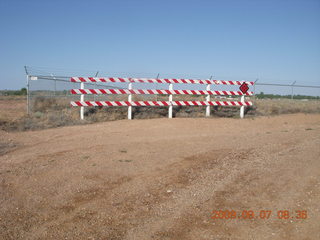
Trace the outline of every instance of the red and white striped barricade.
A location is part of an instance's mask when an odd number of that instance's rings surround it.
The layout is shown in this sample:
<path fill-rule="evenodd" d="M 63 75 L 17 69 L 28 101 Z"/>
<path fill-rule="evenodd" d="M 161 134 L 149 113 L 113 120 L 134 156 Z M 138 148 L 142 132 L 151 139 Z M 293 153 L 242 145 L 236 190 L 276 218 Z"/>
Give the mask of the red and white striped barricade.
<path fill-rule="evenodd" d="M 198 79 L 170 79 L 136 78 L 109 78 L 87 77 L 72 77 L 70 82 L 76 82 L 81 83 L 80 89 L 71 89 L 71 94 L 77 94 L 81 96 L 79 101 L 71 101 L 71 106 L 81 106 L 80 114 L 82 119 L 84 119 L 84 107 L 105 106 L 124 106 L 128 107 L 128 119 L 132 119 L 132 106 L 168 106 L 168 117 L 172 119 L 172 106 L 206 106 L 206 116 L 210 116 L 210 106 L 240 106 L 240 117 L 244 118 L 244 107 L 253 105 L 251 101 L 245 101 L 245 96 L 252 96 L 253 92 L 249 91 L 249 86 L 253 86 L 254 82 L 242 81 L 209 80 L 209 79 L 204 80 Z M 88 94 L 95 94 L 99 95 L 103 94 L 110 95 L 119 95 L 123 94 L 128 95 L 128 101 L 84 101 L 84 95 Z M 96 83 L 99 82 L 128 83 L 128 89 L 84 89 L 84 83 Z M 135 94 L 169 95 L 168 101 L 132 101 L 132 95 Z M 132 83 L 156 83 L 169 84 L 169 89 L 132 89 Z M 173 84 L 206 84 L 206 90 L 173 90 Z M 206 95 L 206 101 L 173 101 L 173 95 Z M 240 85 L 239 91 L 233 91 L 211 90 L 211 85 Z M 241 96 L 241 101 L 210 101 L 210 96 L 222 96 L 220 95 L 229 96 Z"/>

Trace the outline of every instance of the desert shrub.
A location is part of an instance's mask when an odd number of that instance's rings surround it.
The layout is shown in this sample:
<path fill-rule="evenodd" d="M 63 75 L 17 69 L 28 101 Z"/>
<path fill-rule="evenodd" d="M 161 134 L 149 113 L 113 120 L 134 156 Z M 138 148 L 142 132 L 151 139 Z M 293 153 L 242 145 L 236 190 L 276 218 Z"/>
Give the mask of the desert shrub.
<path fill-rule="evenodd" d="M 36 97 L 33 104 L 32 108 L 34 112 L 45 112 L 49 110 L 50 109 L 54 109 L 56 107 L 57 103 L 55 98 L 48 98 L 40 96 L 41 97 Z"/>

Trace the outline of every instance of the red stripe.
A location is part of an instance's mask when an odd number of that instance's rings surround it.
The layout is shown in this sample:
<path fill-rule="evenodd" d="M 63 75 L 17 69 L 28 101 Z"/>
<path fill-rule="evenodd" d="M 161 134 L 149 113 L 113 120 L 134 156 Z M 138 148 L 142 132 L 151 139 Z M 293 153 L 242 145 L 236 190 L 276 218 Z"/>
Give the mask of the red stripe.
<path fill-rule="evenodd" d="M 73 89 L 71 89 L 70 92 L 72 94 L 77 94 L 75 90 Z"/>
<path fill-rule="evenodd" d="M 198 80 L 190 79 L 176 79 L 174 78 L 170 80 L 168 79 L 138 79 L 127 78 L 129 79 L 121 78 L 98 78 L 90 77 L 86 78 L 82 77 L 78 77 L 76 80 L 76 77 L 71 77 L 70 80 L 72 82 L 109 82 L 107 81 L 114 82 L 147 82 L 151 83 L 155 82 L 162 83 L 186 83 L 184 84 L 190 83 L 194 84 L 198 83 L 203 84 L 222 84 L 227 85 L 225 84 L 232 85 L 240 85 L 243 83 L 245 83 L 249 85 L 254 85 L 254 82 L 246 81 L 236 81 L 216 80 L 206 80 L 196 79 Z"/>

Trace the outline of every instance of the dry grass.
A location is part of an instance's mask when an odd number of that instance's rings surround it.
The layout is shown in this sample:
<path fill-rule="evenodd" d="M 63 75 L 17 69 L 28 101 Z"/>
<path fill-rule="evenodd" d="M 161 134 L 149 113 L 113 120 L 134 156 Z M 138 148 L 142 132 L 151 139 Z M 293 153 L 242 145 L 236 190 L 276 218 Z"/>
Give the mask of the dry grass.
<path fill-rule="evenodd" d="M 70 99 L 66 98 L 53 98 L 37 97 L 31 102 L 32 110 L 32 114 L 26 116 L 26 99 L 23 97 L 6 97 L 2 96 L 0 99 L 0 129 L 8 131 L 21 131 L 51 128 L 69 125 L 74 125 L 123 119 L 127 119 L 127 108 L 123 107 L 107 107 L 85 108 L 85 121 L 79 120 L 79 108 L 76 107 L 72 108 L 69 104 Z M 284 99 L 278 100 L 254 100 L 254 106 L 246 109 L 246 114 L 251 117 L 293 113 L 320 113 L 320 101 L 314 100 L 305 101 L 297 100 L 288 100 Z M 167 107 L 133 107 L 133 118 L 138 119 L 161 118 L 167 117 L 168 113 Z M 204 117 L 205 113 L 205 107 L 190 106 L 188 107 L 173 107 L 173 117 Z M 239 118 L 239 108 L 233 107 L 211 107 L 211 113 L 212 117 L 228 117 Z M 135 100 L 146 100 L 142 96 L 135 96 Z M 184 96 L 179 96 L 178 100 L 189 100 Z M 158 100 L 168 100 L 163 96 L 158 96 Z M 194 100 L 201 100 L 201 97 L 193 97 Z M 117 96 L 119 101 L 124 99 Z M 156 100 L 155 98 L 151 99 L 147 100 Z"/>
<path fill-rule="evenodd" d="M 258 99 L 254 101 L 255 111 L 255 115 L 261 115 L 265 116 L 272 115 L 284 114 L 299 113 L 320 113 L 320 101 L 318 100 L 309 100 L 305 101 L 299 100 L 292 100 L 288 99 L 274 100 L 263 99 L 259 100 Z"/>

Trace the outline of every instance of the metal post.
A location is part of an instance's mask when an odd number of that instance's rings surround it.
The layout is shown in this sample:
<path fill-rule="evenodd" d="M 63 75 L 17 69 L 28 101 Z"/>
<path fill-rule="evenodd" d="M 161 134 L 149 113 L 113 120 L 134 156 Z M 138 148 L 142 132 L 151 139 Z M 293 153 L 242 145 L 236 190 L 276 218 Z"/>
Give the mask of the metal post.
<path fill-rule="evenodd" d="M 159 79 L 160 74 L 158 72 L 156 79 Z M 158 94 L 154 95 L 156 96 L 156 101 L 158 101 Z M 158 90 L 158 84 L 157 82 L 156 87 Z"/>
<path fill-rule="evenodd" d="M 209 117 L 210 115 L 210 105 L 207 105 L 206 108 L 206 117 Z M 206 97 L 206 101 L 209 102 L 210 100 L 210 95 L 209 93 Z M 210 91 L 210 84 L 207 84 L 206 89 L 208 91 Z"/>
<path fill-rule="evenodd" d="M 26 84 L 27 94 L 27 112 L 28 116 L 30 112 L 30 108 L 29 104 L 30 106 L 30 101 L 29 97 L 30 93 L 29 88 L 29 75 L 28 71 L 27 66 L 24 66 L 25 71 L 27 78 Z"/>
<path fill-rule="evenodd" d="M 260 79 L 257 78 L 255 81 L 253 87 L 254 85 L 254 93 L 253 93 L 256 100 L 256 82 Z"/>
<path fill-rule="evenodd" d="M 244 118 L 244 106 L 241 106 L 240 109 L 240 117 L 241 119 Z M 245 101 L 244 96 L 243 94 L 241 97 L 241 102 L 243 105 Z"/>
<path fill-rule="evenodd" d="M 294 81 L 291 86 L 291 91 L 292 89 L 291 94 L 291 100 L 293 100 L 293 95 L 294 89 L 293 91 L 294 84 L 297 82 L 295 81 Z"/>
<path fill-rule="evenodd" d="M 84 120 L 84 108 L 82 105 L 80 108 L 80 116 L 81 120 Z M 85 101 L 84 100 L 84 94 L 81 94 L 80 99 L 81 102 Z M 80 88 L 83 89 L 84 89 L 84 82 L 81 82 L 80 84 Z"/>
<path fill-rule="evenodd" d="M 172 104 L 173 98 L 171 93 L 169 96 L 169 102 L 170 106 L 169 104 L 168 117 L 171 118 L 172 118 L 172 112 L 173 108 Z M 173 85 L 171 82 L 169 85 L 169 90 L 173 90 Z"/>
<path fill-rule="evenodd" d="M 94 86 L 96 90 L 97 87 L 97 82 L 94 82 Z M 99 71 L 97 71 L 95 75 L 95 77 L 97 77 L 99 73 Z M 93 99 L 94 97 L 94 101 L 96 101 L 96 94 L 94 94 Z"/>
<path fill-rule="evenodd" d="M 29 83 L 29 75 L 27 75 L 27 113 L 29 116 L 30 112 L 30 97 L 29 94 L 30 96 Z"/>
<path fill-rule="evenodd" d="M 128 119 L 131 120 L 132 118 L 132 106 L 130 106 L 132 105 L 128 106 Z M 131 105 L 132 99 L 132 94 L 129 94 L 128 97 L 128 101 Z M 132 90 L 132 83 L 130 82 L 128 86 L 128 89 L 131 90 Z"/>
<path fill-rule="evenodd" d="M 54 97 L 56 94 L 56 80 L 54 79 L 56 79 L 52 73 L 51 75 L 54 81 Z"/>
<path fill-rule="evenodd" d="M 56 94 L 56 80 L 54 80 L 54 97 Z"/>

